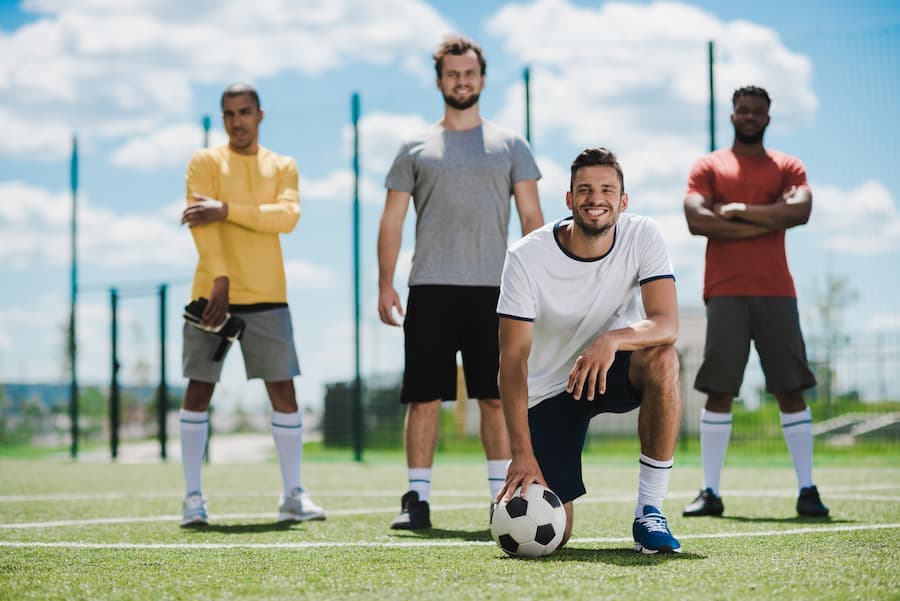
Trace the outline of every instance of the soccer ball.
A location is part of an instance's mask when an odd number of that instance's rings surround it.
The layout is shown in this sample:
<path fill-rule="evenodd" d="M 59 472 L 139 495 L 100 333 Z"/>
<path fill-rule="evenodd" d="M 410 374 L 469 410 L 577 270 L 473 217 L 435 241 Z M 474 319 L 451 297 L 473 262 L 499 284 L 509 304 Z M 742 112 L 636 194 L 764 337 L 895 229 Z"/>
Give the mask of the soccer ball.
<path fill-rule="evenodd" d="M 493 539 L 510 556 L 521 558 L 534 558 L 548 555 L 557 549 L 562 540 L 566 524 L 566 513 L 560 500 L 554 492 L 534 482 L 528 489 L 524 497 L 520 496 L 521 488 L 517 489 L 508 503 L 502 502 L 492 506 L 490 525 Z"/>

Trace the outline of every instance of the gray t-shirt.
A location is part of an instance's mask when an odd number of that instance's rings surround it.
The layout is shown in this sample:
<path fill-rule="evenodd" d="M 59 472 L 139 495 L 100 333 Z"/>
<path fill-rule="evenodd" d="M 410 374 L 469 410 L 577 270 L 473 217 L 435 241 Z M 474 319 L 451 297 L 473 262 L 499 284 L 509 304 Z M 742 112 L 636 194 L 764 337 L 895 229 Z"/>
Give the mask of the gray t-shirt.
<path fill-rule="evenodd" d="M 386 179 L 386 188 L 411 193 L 417 215 L 416 240 L 409 285 L 429 285 L 499 286 L 507 245 L 512 185 L 523 180 L 540 178 L 540 173 L 527 142 L 520 135 L 485 120 L 480 126 L 466 131 L 450 131 L 437 124 L 402 144 Z"/>

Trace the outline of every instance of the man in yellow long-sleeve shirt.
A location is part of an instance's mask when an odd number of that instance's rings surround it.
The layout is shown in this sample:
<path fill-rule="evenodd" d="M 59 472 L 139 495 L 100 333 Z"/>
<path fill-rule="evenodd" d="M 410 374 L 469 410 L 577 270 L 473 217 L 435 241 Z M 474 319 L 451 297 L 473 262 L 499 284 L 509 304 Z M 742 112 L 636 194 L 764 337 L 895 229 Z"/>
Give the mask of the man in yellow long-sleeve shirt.
<path fill-rule="evenodd" d="M 325 520 L 325 511 L 313 502 L 299 481 L 302 452 L 302 423 L 292 379 L 300 373 L 287 300 L 285 276 L 279 234 L 292 232 L 300 215 L 297 165 L 292 158 L 276 154 L 258 144 L 258 128 L 263 116 L 257 92 L 250 85 L 237 83 L 227 87 L 220 101 L 229 144 L 194 153 L 187 170 L 187 206 L 180 221 L 190 227 L 199 255 L 191 297 L 208 299 L 199 324 L 212 330 L 223 324 L 231 313 L 240 314 L 246 325 L 240 345 L 248 378 L 263 378 L 272 406 L 272 429 L 282 471 L 284 493 L 277 512 L 279 521 Z M 181 526 L 208 524 L 207 503 L 201 488 L 201 465 L 208 434 L 210 401 L 223 364 L 213 358 L 222 337 L 186 323 L 184 329 L 183 367 L 188 384 L 180 416 L 180 432 L 186 492 Z"/>

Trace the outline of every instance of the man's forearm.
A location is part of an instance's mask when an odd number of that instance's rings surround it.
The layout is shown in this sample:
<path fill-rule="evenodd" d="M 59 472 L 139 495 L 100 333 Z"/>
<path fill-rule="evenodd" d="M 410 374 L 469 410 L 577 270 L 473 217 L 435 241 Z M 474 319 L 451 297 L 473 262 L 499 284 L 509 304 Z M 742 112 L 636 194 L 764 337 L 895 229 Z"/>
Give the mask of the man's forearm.
<path fill-rule="evenodd" d="M 527 364 L 502 362 L 500 367 L 499 380 L 500 395 L 510 439 L 512 453 L 514 457 L 524 452 L 533 453 L 528 422 L 528 405 Z"/>
<path fill-rule="evenodd" d="M 402 240 L 402 236 L 401 227 L 396 227 L 388 224 L 382 223 L 379 233 L 378 242 L 379 288 L 386 286 L 393 286 L 393 280 Z"/>
<path fill-rule="evenodd" d="M 737 219 L 749 224 L 766 228 L 771 231 L 782 230 L 808 222 L 809 212 L 808 205 L 800 204 L 789 204 L 781 202 L 769 205 L 747 205 L 743 203 L 732 213 L 733 219 Z"/>
<path fill-rule="evenodd" d="M 723 218 L 710 212 L 709 215 L 698 216 L 689 222 L 689 229 L 692 234 L 719 240 L 733 240 L 750 238 L 770 233 L 770 229 L 760 225 Z"/>
<path fill-rule="evenodd" d="M 292 201 L 280 201 L 275 203 L 256 205 L 233 203 L 228 206 L 227 221 L 257 232 L 273 234 L 290 233 L 295 228 L 300 216 L 300 210 L 299 203 Z"/>

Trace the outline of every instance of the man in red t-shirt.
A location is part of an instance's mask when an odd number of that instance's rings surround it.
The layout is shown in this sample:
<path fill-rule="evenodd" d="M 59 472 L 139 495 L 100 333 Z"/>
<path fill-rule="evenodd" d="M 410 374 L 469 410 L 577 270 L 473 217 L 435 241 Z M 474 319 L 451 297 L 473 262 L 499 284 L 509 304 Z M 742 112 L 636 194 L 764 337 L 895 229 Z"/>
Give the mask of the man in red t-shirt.
<path fill-rule="evenodd" d="M 719 482 L 732 427 L 731 405 L 740 388 L 752 338 L 766 378 L 766 388 L 779 402 L 783 432 L 792 457 L 799 484 L 797 513 L 806 516 L 828 516 L 828 508 L 824 506 L 812 478 L 812 436 L 811 413 L 804 400 L 803 390 L 815 386 L 815 379 L 807 365 L 805 347 L 799 322 L 795 289 L 785 255 L 785 230 L 808 222 L 813 198 L 801 160 L 763 147 L 763 136 L 769 121 L 770 98 L 765 89 L 749 85 L 734 92 L 731 120 L 736 134 L 731 148 L 710 153 L 696 162 L 690 173 L 683 207 L 691 234 L 708 237 L 703 296 L 707 306 L 707 329 L 704 361 L 696 377 L 695 388 L 708 394 L 700 425 L 704 483 L 699 496 L 682 511 L 684 516 L 722 515 L 724 507 L 719 492 Z"/>

